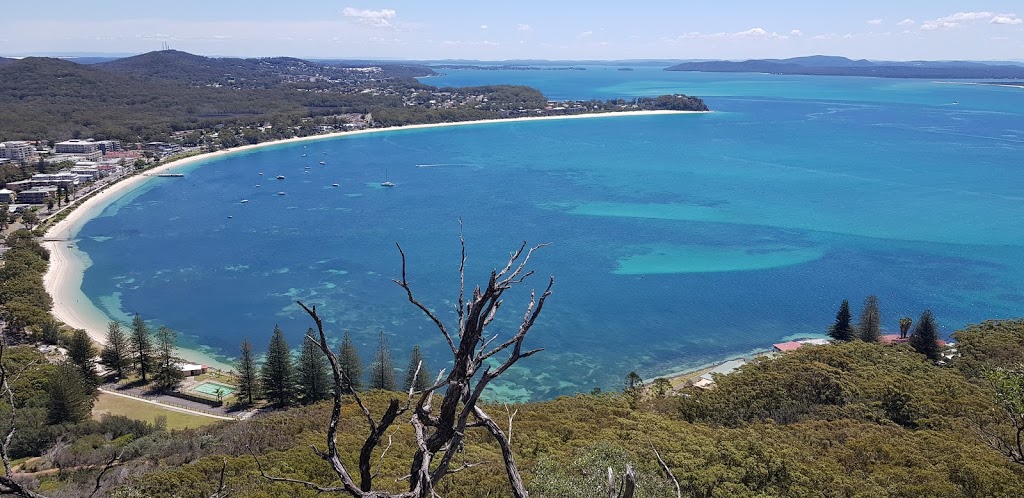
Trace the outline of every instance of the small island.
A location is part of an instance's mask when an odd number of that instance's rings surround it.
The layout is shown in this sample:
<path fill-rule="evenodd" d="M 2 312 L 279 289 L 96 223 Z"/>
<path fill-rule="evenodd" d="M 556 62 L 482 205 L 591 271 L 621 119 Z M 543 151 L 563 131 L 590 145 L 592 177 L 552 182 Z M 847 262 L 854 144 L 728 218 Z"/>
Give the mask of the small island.
<path fill-rule="evenodd" d="M 635 70 L 633 68 L 625 67 L 624 67 L 616 69 L 619 71 L 630 72 Z"/>

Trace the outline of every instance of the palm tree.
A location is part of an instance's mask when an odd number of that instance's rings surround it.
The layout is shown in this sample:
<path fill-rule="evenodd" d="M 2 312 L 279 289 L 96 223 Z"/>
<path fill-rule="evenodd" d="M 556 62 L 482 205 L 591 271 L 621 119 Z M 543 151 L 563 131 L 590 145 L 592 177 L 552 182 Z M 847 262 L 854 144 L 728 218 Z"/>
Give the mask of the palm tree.
<path fill-rule="evenodd" d="M 913 322 L 910 317 L 904 317 L 899 320 L 900 332 L 900 338 L 906 338 L 911 326 Z"/>

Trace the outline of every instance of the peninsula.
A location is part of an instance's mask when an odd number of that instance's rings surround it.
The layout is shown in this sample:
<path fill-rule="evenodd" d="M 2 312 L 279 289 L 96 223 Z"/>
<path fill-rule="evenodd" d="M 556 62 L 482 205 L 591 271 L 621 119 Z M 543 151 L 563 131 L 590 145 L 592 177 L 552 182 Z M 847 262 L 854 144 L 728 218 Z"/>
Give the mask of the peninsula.
<path fill-rule="evenodd" d="M 788 75 L 854 76 L 893 78 L 946 79 L 1024 79 L 1024 65 L 996 64 L 962 61 L 911 61 L 905 62 L 885 61 L 853 60 L 843 57 L 817 55 L 784 59 L 755 59 L 740 61 L 719 60 L 681 63 L 665 68 L 666 71 L 720 72 L 725 73 L 764 73 Z"/>

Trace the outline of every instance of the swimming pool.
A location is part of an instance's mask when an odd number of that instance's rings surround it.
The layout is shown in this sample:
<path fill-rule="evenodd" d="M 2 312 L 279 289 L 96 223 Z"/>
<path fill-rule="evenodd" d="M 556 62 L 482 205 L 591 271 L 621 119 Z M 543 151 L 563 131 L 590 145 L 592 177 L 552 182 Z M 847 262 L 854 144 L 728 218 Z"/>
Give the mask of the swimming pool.
<path fill-rule="evenodd" d="M 207 395 L 216 397 L 219 389 L 222 396 L 226 397 L 232 394 L 236 391 L 235 387 L 220 383 L 209 381 L 204 381 L 191 389 L 192 391 Z"/>

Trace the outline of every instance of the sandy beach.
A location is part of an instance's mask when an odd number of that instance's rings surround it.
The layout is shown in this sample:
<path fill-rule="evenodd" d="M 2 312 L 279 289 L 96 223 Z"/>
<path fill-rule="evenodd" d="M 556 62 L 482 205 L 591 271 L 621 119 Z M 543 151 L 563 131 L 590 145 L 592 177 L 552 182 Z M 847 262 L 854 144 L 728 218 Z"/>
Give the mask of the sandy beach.
<path fill-rule="evenodd" d="M 121 180 L 88 198 L 46 232 L 43 243 L 50 253 L 49 267 L 44 279 L 45 288 L 53 300 L 52 316 L 72 327 L 85 330 L 93 340 L 100 344 L 104 343 L 110 318 L 91 301 L 81 290 L 84 273 L 91 263 L 87 255 L 77 250 L 73 242 L 82 226 L 116 200 L 140 187 L 160 173 L 172 173 L 199 162 L 231 154 L 236 154 L 255 149 L 291 143 L 331 139 L 340 137 L 430 128 L 529 121 L 603 118 L 676 114 L 700 114 L 700 111 L 627 111 L 576 115 L 529 117 L 412 125 L 341 132 L 273 141 L 187 157 L 147 170 L 144 175 L 137 175 Z M 181 349 L 178 354 L 188 361 L 228 370 L 232 367 L 201 351 Z"/>

